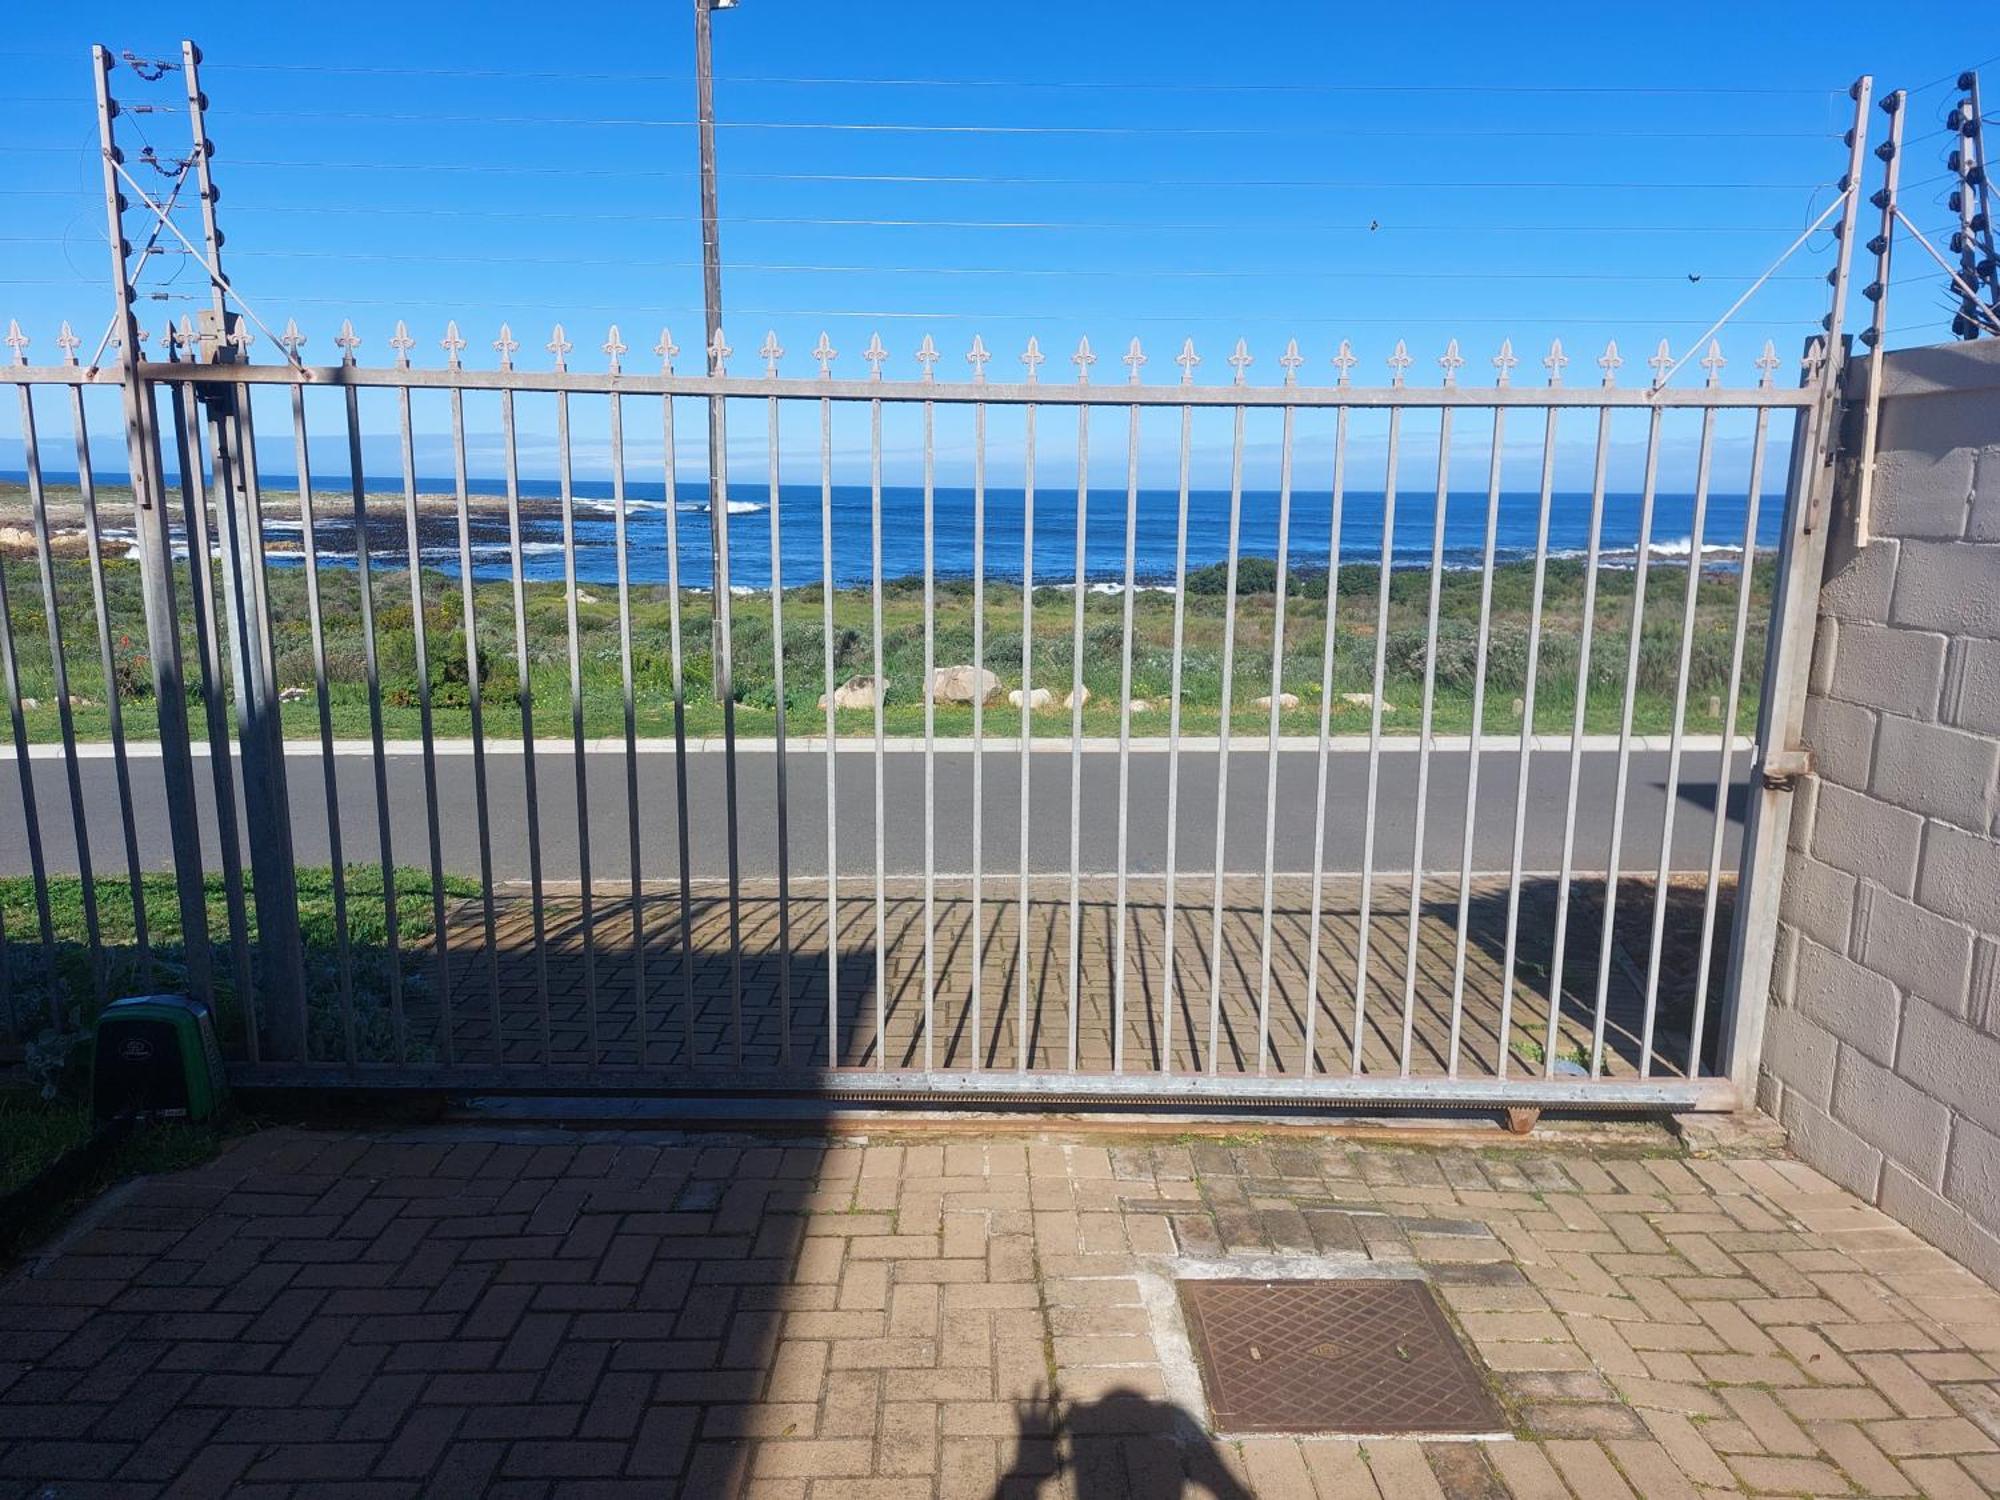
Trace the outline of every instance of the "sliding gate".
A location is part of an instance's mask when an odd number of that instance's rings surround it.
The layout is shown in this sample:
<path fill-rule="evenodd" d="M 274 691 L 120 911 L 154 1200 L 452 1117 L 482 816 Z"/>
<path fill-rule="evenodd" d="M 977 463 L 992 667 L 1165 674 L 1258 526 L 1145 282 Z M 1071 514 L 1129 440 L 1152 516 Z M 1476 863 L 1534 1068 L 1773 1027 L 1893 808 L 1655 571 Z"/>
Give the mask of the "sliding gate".
<path fill-rule="evenodd" d="M 238 313 L 214 260 L 214 312 L 145 340 L 127 290 L 108 350 L 35 364 L 12 338 L 26 458 L 26 543 L 0 569 L 0 638 L 21 800 L 6 835 L 27 881 L 4 907 L 4 1010 L 20 1040 L 76 1028 L 109 995 L 181 987 L 215 999 L 238 1081 L 1076 1101 L 1730 1107 L 1754 1081 L 1843 350 L 1813 345 L 1795 384 L 1772 348 L 1728 368 L 1712 340 L 1627 365 L 1619 351 L 1415 359 L 1399 342 L 1378 380 L 1353 355 L 1123 351 L 1106 380 L 1087 341 L 1066 358 L 918 347 L 913 378 L 884 378 L 890 350 L 811 350 L 630 348 L 615 326 L 587 358 L 559 326 L 531 360 L 506 326 L 480 350 L 451 324 L 428 360 L 402 322 L 376 352 L 344 325 L 330 361 Z M 1830 327 L 1840 327 L 1862 146 L 1827 221 L 1842 234 Z M 111 161 L 107 192 L 144 193 Z"/>

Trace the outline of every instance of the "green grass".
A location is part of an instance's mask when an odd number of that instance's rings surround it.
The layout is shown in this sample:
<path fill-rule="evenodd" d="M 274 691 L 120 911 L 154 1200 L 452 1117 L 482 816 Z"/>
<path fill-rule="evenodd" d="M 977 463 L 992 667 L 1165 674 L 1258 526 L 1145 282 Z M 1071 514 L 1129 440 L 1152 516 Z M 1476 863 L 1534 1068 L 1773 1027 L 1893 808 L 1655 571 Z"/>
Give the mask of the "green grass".
<path fill-rule="evenodd" d="M 119 559 L 105 568 L 114 667 L 106 682 L 85 562 L 56 563 L 57 595 L 78 735 L 105 739 L 114 694 L 130 736 L 149 738 L 157 725 L 137 566 Z M 1650 571 L 1636 662 L 1635 729 L 1653 734 L 1672 728 L 1687 568 L 1656 563 Z M 1574 711 L 1585 570 L 1579 561 L 1550 562 L 1536 675 L 1536 728 L 1566 732 Z M 358 575 L 328 568 L 320 578 L 331 721 L 337 737 L 366 737 L 371 728 Z M 1429 630 L 1427 573 L 1392 571 L 1384 655 L 1385 730 L 1404 734 L 1420 727 Z M 1519 729 L 1516 703 L 1525 696 L 1532 588 L 1530 564 L 1495 568 L 1483 727 L 1494 733 Z M 1452 572 L 1441 579 L 1433 725 L 1442 734 L 1470 729 L 1478 664 L 1479 575 Z M 1220 568 L 1190 574 L 1185 610 L 1182 694 L 1184 730 L 1211 734 L 1218 726 L 1227 611 Z M 407 574 L 378 568 L 373 596 L 384 733 L 395 739 L 420 734 L 420 693 Z M 572 728 L 565 591 L 560 583 L 533 583 L 525 590 L 533 728 L 538 736 L 565 736 Z M 428 571 L 423 578 L 431 703 L 439 735 L 469 735 L 472 691 L 458 585 Z M 1253 701 L 1270 690 L 1275 601 L 1271 563 L 1244 559 L 1235 616 L 1232 726 L 1256 733 L 1268 720 Z M 1280 721 L 1284 733 L 1316 733 L 1327 610 L 1324 571 L 1289 578 L 1280 687 L 1301 699 Z M 624 721 L 616 588 L 590 584 L 577 610 L 584 733 L 619 735 Z M 884 713 L 888 734 L 921 734 L 925 613 L 920 583 L 902 579 L 883 588 L 883 673 L 892 681 Z M 1691 732 L 1720 730 L 1712 704 L 1727 694 L 1738 578 L 1718 570 L 1699 582 L 1685 718 Z M 1600 570 L 1584 724 L 1591 731 L 1615 730 L 1621 721 L 1634 587 L 1631 572 Z M 504 739 L 523 733 L 510 584 L 474 588 L 485 734 Z M 47 627 L 34 563 L 16 558 L 5 563 L 23 694 L 40 702 L 26 717 L 30 738 L 47 743 L 60 735 Z M 661 738 L 673 733 L 670 607 L 665 587 L 635 587 L 631 602 L 637 733 Z M 773 733 L 777 706 L 770 597 L 745 595 L 732 602 L 736 729 L 747 736 Z M 785 707 L 792 733 L 821 733 L 825 634 L 819 588 L 788 589 L 783 602 Z M 1087 734 L 1116 734 L 1124 636 L 1121 597 L 1086 594 L 1082 632 Z M 1379 570 L 1357 564 L 1339 570 L 1334 694 L 1373 689 Z M 1150 592 L 1133 600 L 1133 694 L 1154 704 L 1133 732 L 1164 735 L 1173 666 L 1174 597 Z M 316 668 L 302 571 L 275 567 L 268 577 L 279 685 L 312 689 Z M 712 698 L 709 598 L 684 592 L 681 619 L 689 733 L 720 734 L 723 710 Z M 1062 695 L 1071 682 L 1075 629 L 1073 597 L 1065 590 L 1035 590 L 1033 681 Z M 1020 684 L 1024 604 L 1019 586 L 989 583 L 985 605 L 985 661 L 1006 689 Z M 866 589 L 834 593 L 835 681 L 873 672 L 871 603 Z M 972 661 L 974 612 L 970 583 L 937 584 L 933 633 L 938 667 Z M 1742 691 L 1754 703 L 1774 564 L 1755 564 Z M 181 609 L 194 732 L 204 732 L 192 620 Z M 282 711 L 289 737 L 317 735 L 318 707 L 311 694 Z M 1335 698 L 1334 733 L 1366 733 L 1369 711 Z M 970 735 L 970 707 L 938 706 L 938 734 Z M 1019 716 L 1001 699 L 986 710 L 988 733 L 1016 733 Z M 1035 733 L 1067 736 L 1070 714 L 1059 709 L 1036 715 Z M 872 734 L 873 714 L 864 709 L 841 715 L 841 733 Z"/>
<path fill-rule="evenodd" d="M 82 1143 L 90 1134 L 89 1107 L 76 1102 L 44 1101 L 35 1092 L 20 1090 L 0 1093 L 0 1196 L 14 1191 L 32 1179 L 66 1151 Z"/>
<path fill-rule="evenodd" d="M 131 1177 L 186 1169 L 211 1159 L 231 1125 L 224 1122 L 163 1122 L 134 1128 L 111 1146 L 108 1154 L 64 1183 L 61 1197 L 39 1209 L 0 1221 L 0 1262 L 43 1239 L 86 1202 L 113 1185 Z M 18 1190 L 92 1135 L 88 1105 L 67 1099 L 47 1101 L 28 1091 L 0 1091 L 0 1196 Z"/>
<path fill-rule="evenodd" d="M 47 1000 L 52 990 L 70 1024 L 88 1028 L 99 1004 L 87 940 L 82 881 L 73 876 L 55 876 L 47 882 L 55 952 L 52 980 L 44 953 L 32 881 L 24 877 L 0 879 L 0 920 L 4 920 L 7 963 L 15 999 L 31 1034 L 47 1019 Z M 156 874 L 140 882 L 152 949 L 151 969 L 141 963 L 135 943 L 133 898 L 126 880 L 109 877 L 94 881 L 108 997 L 185 988 L 187 954 L 174 877 Z M 394 1056 L 395 1040 L 388 1002 L 387 902 L 380 866 L 353 865 L 345 873 L 357 1049 L 363 1057 Z M 298 907 L 307 988 L 309 1056 L 323 1061 L 345 1058 L 345 1030 L 339 1007 L 339 968 L 331 868 L 297 870 Z M 228 891 L 220 875 L 206 879 L 205 896 L 218 1029 L 226 1051 L 239 1056 L 244 1026 L 231 950 Z M 430 877 L 424 870 L 398 869 L 394 881 L 405 1000 L 421 995 L 429 978 L 425 960 L 433 926 Z M 452 899 L 478 894 L 477 882 L 447 875 L 445 893 Z M 245 928 L 255 944 L 256 913 L 246 876 L 243 897 Z M 421 1048 L 412 1037 L 412 1060 L 422 1061 Z"/>

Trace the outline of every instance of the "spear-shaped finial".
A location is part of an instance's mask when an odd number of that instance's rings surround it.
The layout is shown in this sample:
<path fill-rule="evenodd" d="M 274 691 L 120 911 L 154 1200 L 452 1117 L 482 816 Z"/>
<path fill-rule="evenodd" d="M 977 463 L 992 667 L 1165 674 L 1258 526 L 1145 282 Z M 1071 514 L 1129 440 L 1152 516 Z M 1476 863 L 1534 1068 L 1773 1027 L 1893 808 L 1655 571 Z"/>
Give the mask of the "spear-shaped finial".
<path fill-rule="evenodd" d="M 499 336 L 494 342 L 493 346 L 499 354 L 499 365 L 502 370 L 511 370 L 513 366 L 513 355 L 520 346 L 511 333 L 510 325 L 503 322 Z"/>
<path fill-rule="evenodd" d="M 544 346 L 554 357 L 554 365 L 557 372 L 566 371 L 566 355 L 574 347 L 566 338 L 563 325 L 559 323 L 554 326 L 551 340 Z"/>
<path fill-rule="evenodd" d="M 1754 363 L 1760 373 L 1758 386 L 1767 388 L 1772 384 L 1774 373 L 1781 363 L 1773 342 L 1767 339 L 1759 356 Z"/>
<path fill-rule="evenodd" d="M 775 330 L 767 330 L 767 335 L 759 350 L 759 357 L 765 360 L 767 377 L 776 378 L 778 374 L 778 363 L 785 352 L 776 339 Z"/>
<path fill-rule="evenodd" d="M 923 338 L 915 356 L 922 370 L 922 378 L 927 384 L 934 379 L 934 367 L 939 357 L 933 338 L 928 332 Z"/>
<path fill-rule="evenodd" d="M 1284 384 L 1294 387 L 1297 383 L 1297 371 L 1305 362 L 1298 349 L 1297 340 L 1293 338 L 1288 340 L 1284 353 L 1280 356 L 1279 363 L 1284 371 Z"/>
<path fill-rule="evenodd" d="M 974 383 L 983 384 L 986 378 L 985 372 L 991 356 L 981 337 L 976 334 L 967 356 L 968 362 L 972 366 Z"/>
<path fill-rule="evenodd" d="M 663 326 L 659 339 L 652 351 L 661 359 L 663 374 L 673 374 L 673 360 L 680 350 L 673 340 L 669 328 Z"/>
<path fill-rule="evenodd" d="M 5 341 L 13 352 L 14 362 L 18 365 L 26 365 L 25 352 L 31 341 L 21 330 L 17 320 L 10 320 L 8 332 Z"/>
<path fill-rule="evenodd" d="M 1407 349 L 1405 341 L 1399 339 L 1392 354 L 1387 362 L 1392 370 L 1392 386 L 1401 387 L 1405 384 L 1406 370 L 1414 362 Z"/>
<path fill-rule="evenodd" d="M 1232 353 L 1227 360 L 1234 370 L 1234 384 L 1240 386 L 1245 383 L 1245 373 L 1249 365 L 1254 362 L 1253 357 L 1248 353 L 1246 340 L 1239 338 Z"/>
<path fill-rule="evenodd" d="M 229 330 L 225 336 L 225 340 L 237 353 L 239 357 L 244 356 L 255 341 L 256 336 L 248 323 L 239 319 Z"/>
<path fill-rule="evenodd" d="M 600 347 L 607 357 L 609 373 L 616 374 L 622 373 L 622 355 L 628 351 L 628 346 L 623 342 L 618 325 L 614 323 L 609 327 L 606 341 Z"/>
<path fill-rule="evenodd" d="M 361 341 L 355 332 L 350 319 L 343 319 L 340 330 L 333 341 L 342 352 L 341 358 L 344 365 L 351 366 L 356 363 L 354 351 L 359 347 Z M 502 334 L 503 340 L 507 337 L 504 324 Z"/>
<path fill-rule="evenodd" d="M 279 346 L 283 349 L 288 360 L 297 362 L 299 349 L 308 341 L 298 328 L 295 319 L 288 319 L 284 329 L 278 339 Z"/>
<path fill-rule="evenodd" d="M 1181 369 L 1180 384 L 1185 385 L 1192 385 L 1194 370 L 1201 362 L 1191 338 L 1185 338 L 1181 352 L 1175 358 L 1175 362 Z"/>
<path fill-rule="evenodd" d="M 1720 373 L 1727 362 L 1720 350 L 1718 340 L 1711 339 L 1706 354 L 1699 362 L 1707 374 L 1706 384 L 1710 389 L 1719 386 Z"/>
<path fill-rule="evenodd" d="M 1453 337 L 1448 342 L 1447 352 L 1440 358 L 1439 363 L 1444 373 L 1443 384 L 1448 387 L 1455 386 L 1457 382 L 1457 371 L 1466 363 L 1459 351 L 1458 341 Z"/>
<path fill-rule="evenodd" d="M 820 379 L 831 379 L 831 365 L 838 353 L 831 344 L 827 333 L 823 330 L 810 354 L 818 364 Z"/>
<path fill-rule="evenodd" d="M 1646 362 L 1655 371 L 1653 383 L 1656 388 L 1663 386 L 1675 363 L 1667 341 L 1663 338 L 1659 342 L 1654 356 Z"/>
<path fill-rule="evenodd" d="M 1071 358 L 1078 369 L 1078 384 L 1085 384 L 1089 383 L 1089 367 L 1096 362 L 1096 357 L 1091 350 L 1087 336 L 1080 339 L 1077 351 Z"/>
<path fill-rule="evenodd" d="M 80 345 L 81 341 L 73 332 L 69 323 L 65 320 L 61 323 L 56 343 L 63 352 L 65 364 L 73 366 L 77 363 L 75 351 Z"/>
<path fill-rule="evenodd" d="M 1337 369 L 1337 384 L 1342 388 L 1350 385 L 1352 368 L 1358 361 L 1352 350 L 1350 340 L 1343 338 L 1340 342 L 1338 350 L 1331 362 Z"/>
<path fill-rule="evenodd" d="M 1031 335 L 1021 359 L 1028 372 L 1028 384 L 1038 383 L 1038 367 L 1046 361 L 1039 348 L 1038 339 Z"/>
<path fill-rule="evenodd" d="M 1136 385 L 1140 383 L 1140 368 L 1147 362 L 1147 358 L 1143 352 L 1140 341 L 1136 336 L 1129 341 L 1127 353 L 1121 359 L 1129 367 L 1128 383 Z"/>
<path fill-rule="evenodd" d="M 870 380 L 880 380 L 882 363 L 889 357 L 878 333 L 871 334 L 870 343 L 861 356 L 870 366 Z"/>
<path fill-rule="evenodd" d="M 1549 371 L 1548 384 L 1552 387 L 1559 387 L 1563 384 L 1562 370 L 1570 361 L 1564 351 L 1560 338 L 1555 338 L 1552 342 L 1549 354 L 1541 361 Z"/>
<path fill-rule="evenodd" d="M 1618 371 L 1625 361 L 1619 354 L 1615 339 L 1607 342 L 1606 349 L 1596 362 L 1603 371 L 1602 384 L 1608 388 L 1616 385 Z"/>
<path fill-rule="evenodd" d="M 414 345 L 414 339 L 409 335 L 405 321 L 399 319 L 389 342 L 391 348 L 395 351 L 399 368 L 409 368 L 409 351 Z"/>
<path fill-rule="evenodd" d="M 734 351 L 726 342 L 724 330 L 718 325 L 707 349 L 711 375 L 718 377 L 727 375 L 726 359 Z"/>
<path fill-rule="evenodd" d="M 183 359 L 191 360 L 198 345 L 198 339 L 191 316 L 184 314 L 177 327 L 172 320 L 168 319 L 162 333 L 162 343 L 170 352 L 178 348 Z M 135 326 L 135 339 L 143 345 L 146 333 Z M 351 335 L 351 325 L 343 323 L 343 331 Z M 347 362 L 353 362 L 350 355 Z"/>
<path fill-rule="evenodd" d="M 440 342 L 447 355 L 449 369 L 461 369 L 463 351 L 467 346 L 454 320 L 449 320 L 444 338 Z"/>
<path fill-rule="evenodd" d="M 1492 361 L 1497 371 L 1496 385 L 1503 388 L 1511 385 L 1511 371 L 1520 362 L 1513 352 L 1510 339 L 1504 339 L 1499 352 Z"/>

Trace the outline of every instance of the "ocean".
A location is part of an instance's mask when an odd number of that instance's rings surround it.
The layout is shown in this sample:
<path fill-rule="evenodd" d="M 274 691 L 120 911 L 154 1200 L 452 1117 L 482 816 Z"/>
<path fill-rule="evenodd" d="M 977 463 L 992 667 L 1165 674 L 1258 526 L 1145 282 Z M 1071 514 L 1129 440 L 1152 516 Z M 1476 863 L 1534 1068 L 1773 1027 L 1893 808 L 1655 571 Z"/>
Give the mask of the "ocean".
<path fill-rule="evenodd" d="M 737 590 L 768 589 L 773 575 L 768 486 L 732 485 L 729 503 L 730 583 Z M 1069 584 L 1076 574 L 1076 490 L 1056 486 L 1038 490 L 1034 510 L 1034 575 L 1038 583 Z M 821 491 L 810 483 L 780 489 L 783 578 L 788 587 L 821 581 Z M 575 483 L 576 576 L 591 585 L 616 582 L 614 507 L 608 482 Z M 1169 587 L 1174 579 L 1178 493 L 1167 489 L 1140 490 L 1132 571 L 1135 584 Z M 833 570 L 837 587 L 864 585 L 873 575 L 870 490 L 865 486 L 837 485 L 832 492 Z M 561 510 L 554 483 L 522 481 L 522 555 L 526 578 L 561 579 L 564 569 Z M 889 580 L 921 575 L 924 558 L 922 489 L 884 486 L 881 575 Z M 634 483 L 627 489 L 629 566 L 634 582 L 658 584 L 667 580 L 665 488 Z M 1106 487 L 1088 495 L 1084 581 L 1102 587 L 1124 578 L 1126 493 Z M 974 497 L 970 487 L 934 491 L 934 566 L 939 579 L 968 579 L 973 573 Z M 991 487 L 986 494 L 986 577 L 1017 582 L 1023 574 L 1024 495 L 1019 488 Z M 449 479 L 420 479 L 419 549 L 424 567 L 455 577 L 459 571 L 458 535 Z M 510 577 L 510 544 L 497 481 L 474 481 L 472 572 L 483 581 Z M 682 584 L 693 589 L 711 587 L 706 487 L 682 483 L 675 499 Z M 1487 495 L 1478 490 L 1452 492 L 1446 504 L 1442 557 L 1447 569 L 1477 568 L 1483 554 Z M 1192 570 L 1227 560 L 1229 501 L 1227 490 L 1201 489 L 1190 493 L 1186 566 Z M 1324 569 L 1330 554 L 1330 496 L 1324 489 L 1293 493 L 1288 552 L 1294 568 Z M 1389 551 L 1395 568 L 1429 566 L 1436 494 L 1427 488 L 1399 493 Z M 1343 563 L 1373 563 L 1383 552 L 1381 492 L 1349 491 L 1344 502 L 1339 550 Z M 368 535 L 372 566 L 404 567 L 408 550 L 402 517 L 380 508 L 402 490 L 399 481 L 371 478 Z M 1702 543 L 1704 561 L 1732 566 L 1744 545 L 1745 495 L 1710 493 Z M 1534 492 L 1505 492 L 1500 501 L 1494 556 L 1502 563 L 1533 557 L 1539 496 Z M 1693 550 L 1693 496 L 1657 494 L 1650 549 L 1656 559 L 1686 558 Z M 296 564 L 300 525 L 284 476 L 265 475 L 266 530 L 273 565 Z M 1271 558 L 1277 555 L 1279 504 L 1277 491 L 1259 489 L 1242 497 L 1239 556 Z M 1602 553 L 1606 566 L 1630 567 L 1635 559 L 1641 505 L 1635 492 L 1605 498 Z M 1587 493 L 1561 492 L 1551 501 L 1550 557 L 1581 557 L 1588 544 L 1590 504 Z M 355 552 L 351 506 L 338 494 L 320 493 L 316 539 L 323 565 L 352 565 Z M 1755 547 L 1775 546 L 1781 522 L 1781 497 L 1772 495 L 1760 505 Z"/>

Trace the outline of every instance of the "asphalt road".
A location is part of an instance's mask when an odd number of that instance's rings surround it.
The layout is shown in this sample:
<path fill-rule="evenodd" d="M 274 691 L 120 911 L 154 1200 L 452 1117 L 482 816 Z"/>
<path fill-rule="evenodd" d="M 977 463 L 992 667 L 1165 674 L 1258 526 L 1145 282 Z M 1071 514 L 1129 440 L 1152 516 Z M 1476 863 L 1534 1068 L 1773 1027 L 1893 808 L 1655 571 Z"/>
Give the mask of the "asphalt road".
<path fill-rule="evenodd" d="M 1117 869 L 1118 756 L 1097 750 L 1082 755 L 1077 817 L 1072 812 L 1068 746 L 1033 753 L 1030 848 L 1035 871 L 1067 871 L 1073 826 L 1085 873 Z M 583 845 L 575 756 L 540 744 L 533 755 L 545 879 L 578 879 Z M 625 756 L 614 750 L 584 755 L 592 878 L 624 879 L 629 871 Z M 883 756 L 885 861 L 889 873 L 920 874 L 924 867 L 924 756 L 900 749 Z M 741 868 L 748 877 L 777 873 L 776 754 L 767 748 L 739 752 L 736 787 Z M 1261 744 L 1235 750 L 1229 758 L 1225 864 L 1234 873 L 1264 868 L 1267 751 Z M 1425 869 L 1456 871 L 1462 854 L 1469 755 L 1463 748 L 1439 747 L 1431 754 L 1423 838 Z M 515 745 L 485 758 L 494 876 L 527 877 L 526 759 Z M 678 874 L 675 758 L 670 749 L 640 753 L 637 786 L 644 875 L 668 880 Z M 1628 769 L 1620 869 L 1657 869 L 1666 804 L 1667 752 L 1636 750 Z M 695 877 L 727 874 L 726 756 L 713 749 L 688 755 L 690 852 Z M 1570 755 L 1557 748 L 1531 753 L 1523 866 L 1533 872 L 1561 865 Z M 1168 754 L 1134 750 L 1130 767 L 1128 869 L 1141 875 L 1166 869 Z M 787 753 L 791 873 L 804 876 L 825 872 L 826 757 L 816 748 Z M 1418 754 L 1384 750 L 1377 796 L 1375 870 L 1408 871 L 1416 833 Z M 861 876 L 874 870 L 875 757 L 857 745 L 836 756 L 840 871 Z M 1474 822 L 1474 870 L 1506 870 L 1511 857 L 1518 755 L 1512 746 L 1483 753 Z M 1329 757 L 1325 857 L 1330 872 L 1361 869 L 1369 757 L 1346 749 Z M 1213 868 L 1218 753 L 1184 748 L 1180 764 L 1177 868 L 1195 874 Z M 1275 864 L 1280 871 L 1310 871 L 1316 762 L 1310 745 L 1279 752 Z M 935 760 L 935 863 L 940 874 L 972 869 L 972 754 L 940 750 Z M 446 868 L 475 875 L 480 868 L 474 758 L 457 750 L 437 756 L 440 831 Z M 996 873 L 1019 869 L 1019 759 L 1012 747 L 985 751 L 983 869 Z M 1674 869 L 1707 869 L 1718 753 L 1713 748 L 1685 752 L 1671 847 Z M 1595 747 L 1583 751 L 1577 797 L 1575 868 L 1604 869 L 1616 801 L 1617 753 Z M 410 752 L 386 757 L 391 836 L 397 862 L 422 866 L 428 859 L 423 757 Z M 315 745 L 287 756 L 296 863 L 325 864 L 330 858 L 322 762 Z M 334 757 L 344 857 L 351 862 L 378 858 L 373 758 L 342 752 Z M 93 857 L 103 874 L 124 869 L 113 760 L 98 754 L 79 764 Z M 46 858 L 52 870 L 75 871 L 76 846 L 62 761 L 39 756 L 32 762 Z M 169 868 L 170 848 L 158 759 L 143 755 L 132 760 L 139 848 L 148 868 Z M 0 874 L 30 870 L 15 764 L 0 765 Z M 205 756 L 196 761 L 201 824 L 211 869 L 218 856 L 210 771 Z M 1738 754 L 1725 834 L 1725 868 L 1735 860 L 1748 755 Z"/>

